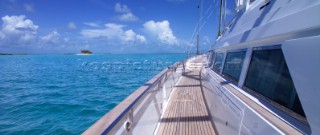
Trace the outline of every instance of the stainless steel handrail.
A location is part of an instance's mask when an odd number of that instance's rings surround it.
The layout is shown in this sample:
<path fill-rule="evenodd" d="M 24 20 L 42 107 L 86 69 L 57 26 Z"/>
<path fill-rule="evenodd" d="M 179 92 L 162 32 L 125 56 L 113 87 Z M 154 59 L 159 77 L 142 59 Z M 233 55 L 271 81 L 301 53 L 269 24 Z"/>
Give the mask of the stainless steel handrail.
<path fill-rule="evenodd" d="M 138 106 L 146 102 L 143 101 L 151 97 L 151 98 L 155 98 L 160 95 L 161 96 L 163 92 L 171 93 L 175 83 L 177 82 L 177 78 L 182 74 L 181 68 L 183 68 L 186 66 L 183 66 L 186 61 L 185 60 L 176 63 L 169 67 L 165 69 L 145 84 L 147 87 L 143 86 L 138 89 L 133 93 L 126 99 L 118 105 L 111 111 L 104 116 L 88 129 L 82 134 L 114 134 L 112 133 L 130 134 L 134 127 L 138 125 L 138 122 L 143 114 L 136 113 L 136 115 L 140 115 L 140 118 L 135 118 L 134 114 Z M 161 104 L 160 108 L 162 114 L 163 108 L 163 103 L 168 99 L 166 95 L 162 97 L 162 101 L 159 103 L 156 102 L 155 104 Z M 165 84 L 171 83 L 169 88 L 166 88 Z M 141 110 L 141 107 L 138 111 L 144 113 L 145 110 Z M 121 130 L 121 124 L 125 125 Z M 161 115 L 158 114 L 158 118 L 159 120 Z M 178 67 L 181 72 L 177 72 Z M 154 94 L 155 90 L 159 93 Z M 129 102 L 131 103 L 124 103 Z"/>

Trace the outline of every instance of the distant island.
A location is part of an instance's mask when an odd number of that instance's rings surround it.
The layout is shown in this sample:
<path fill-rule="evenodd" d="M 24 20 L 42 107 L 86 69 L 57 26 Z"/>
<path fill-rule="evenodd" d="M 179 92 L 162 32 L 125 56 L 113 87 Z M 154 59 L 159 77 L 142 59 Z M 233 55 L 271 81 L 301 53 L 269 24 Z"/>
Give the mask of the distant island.
<path fill-rule="evenodd" d="M 15 54 L 5 53 L 0 53 L 0 55 L 29 55 L 27 54 L 19 53 Z"/>
<path fill-rule="evenodd" d="M 13 55 L 13 54 L 1 53 L 0 54 L 1 55 Z"/>
<path fill-rule="evenodd" d="M 88 50 L 81 50 L 81 54 L 92 54 L 92 52 Z"/>

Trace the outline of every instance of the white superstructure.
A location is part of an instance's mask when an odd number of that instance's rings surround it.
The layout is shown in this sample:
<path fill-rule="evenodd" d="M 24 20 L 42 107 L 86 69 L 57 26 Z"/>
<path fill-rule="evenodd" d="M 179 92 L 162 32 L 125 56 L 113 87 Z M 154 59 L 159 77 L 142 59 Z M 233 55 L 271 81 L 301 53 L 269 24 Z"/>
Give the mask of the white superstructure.
<path fill-rule="evenodd" d="M 320 61 L 320 0 L 249 0 L 247 1 L 239 0 L 236 14 L 226 27 L 222 28 L 223 31 L 214 44 L 213 49 L 209 51 L 209 66 L 206 70 L 213 70 L 216 75 L 225 81 L 251 100 L 254 104 L 258 104 L 277 118 L 286 123 L 303 134 L 320 134 L 320 105 L 318 104 L 320 95 Z M 221 133 L 230 133 L 232 129 L 235 131 L 231 133 L 241 133 L 245 134 L 254 133 L 281 133 L 281 126 L 276 123 L 270 122 L 268 118 L 259 116 L 260 114 L 247 103 L 243 103 L 242 99 L 238 97 L 231 92 L 225 86 L 219 86 L 221 91 L 225 94 L 228 102 L 232 103 L 237 110 L 229 110 L 226 106 L 224 111 L 230 112 L 237 112 L 237 116 L 229 119 L 234 123 L 236 128 L 223 130 L 223 125 L 220 129 L 218 124 L 217 129 Z M 207 98 L 207 103 L 215 105 L 222 96 L 217 96 L 208 92 Z M 212 108 L 209 110 L 214 110 L 212 114 L 214 117 L 226 117 L 230 115 L 225 113 L 220 114 L 214 112 L 219 110 Z M 259 127 L 263 126 L 267 127 L 270 126 L 270 130 L 263 131 L 263 127 L 259 132 Z M 257 123 L 256 127 L 251 123 Z"/>

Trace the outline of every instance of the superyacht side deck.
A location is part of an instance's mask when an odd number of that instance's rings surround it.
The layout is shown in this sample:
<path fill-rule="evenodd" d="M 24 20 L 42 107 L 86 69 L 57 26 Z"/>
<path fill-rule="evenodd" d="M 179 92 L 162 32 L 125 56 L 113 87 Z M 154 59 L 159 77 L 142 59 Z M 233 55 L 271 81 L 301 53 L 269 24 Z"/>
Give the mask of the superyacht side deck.
<path fill-rule="evenodd" d="M 144 134 L 148 135 L 157 134 L 249 134 L 320 134 L 320 122 L 319 118 L 320 108 L 317 103 L 320 97 L 319 86 L 319 64 L 320 20 L 318 14 L 320 10 L 320 1 L 316 0 L 236 0 L 235 14 L 230 21 L 225 21 L 227 0 L 220 0 L 220 23 L 225 25 L 219 26 L 218 36 L 207 56 L 199 55 L 177 63 L 165 69 L 137 90 L 83 133 L 84 134 L 120 134 L 137 135 Z"/>
<path fill-rule="evenodd" d="M 184 135 L 214 135 L 215 133 L 213 125 L 207 109 L 202 90 L 201 81 L 201 76 L 200 69 L 196 68 L 197 69 L 190 69 L 183 74 L 178 82 L 175 86 L 167 107 L 162 118 L 160 120 L 160 125 L 157 133 L 155 134 L 160 135 L 179 134 Z"/>

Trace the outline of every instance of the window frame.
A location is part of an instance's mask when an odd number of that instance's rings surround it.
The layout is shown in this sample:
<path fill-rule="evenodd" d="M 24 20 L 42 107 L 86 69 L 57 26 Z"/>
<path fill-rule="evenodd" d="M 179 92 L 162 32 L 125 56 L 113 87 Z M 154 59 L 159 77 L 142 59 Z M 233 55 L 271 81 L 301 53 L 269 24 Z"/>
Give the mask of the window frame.
<path fill-rule="evenodd" d="M 252 48 L 252 52 L 250 56 L 249 63 L 248 67 L 247 67 L 245 75 L 243 84 L 241 88 L 255 97 L 262 100 L 264 102 L 272 106 L 276 109 L 281 111 L 299 121 L 308 126 L 309 126 L 309 124 L 306 117 L 303 116 L 284 106 L 263 95 L 245 86 L 245 83 L 248 76 L 250 66 L 252 63 L 253 53 L 254 51 L 265 50 L 274 50 L 279 49 L 282 51 L 281 45 L 274 45 L 270 46 L 264 46 L 254 47 Z M 299 99 L 299 101 L 301 105 L 301 101 Z"/>
<path fill-rule="evenodd" d="M 215 51 L 211 50 L 209 54 L 210 55 L 209 58 L 210 56 L 209 61 L 210 59 L 209 63 L 211 64 L 208 66 L 212 68 L 214 65 L 216 53 Z"/>
<path fill-rule="evenodd" d="M 224 64 L 222 67 L 221 76 L 225 77 L 226 79 L 232 82 L 232 83 L 237 85 L 241 78 L 242 67 L 243 68 L 244 68 L 243 66 L 246 55 L 246 54 L 248 50 L 249 49 L 245 48 L 243 49 L 239 49 L 227 51 L 225 56 L 223 64 Z M 228 54 L 229 53 L 239 52 L 243 52 L 244 50 L 245 54 L 245 55 L 242 62 L 242 65 L 240 73 L 239 79 L 237 80 L 230 75 L 224 72 L 224 69 L 226 62 Z"/>
<path fill-rule="evenodd" d="M 215 55 L 214 60 L 212 66 L 212 70 L 213 68 L 215 72 L 216 71 L 219 75 L 223 69 L 223 67 L 225 59 L 225 54 L 227 53 L 220 51 L 215 51 Z M 217 56 L 218 54 L 222 54 L 223 56 L 222 60 L 221 63 L 222 61 L 221 65 L 221 69 L 220 69 L 216 66 L 215 65 L 216 59 L 217 61 Z"/>

